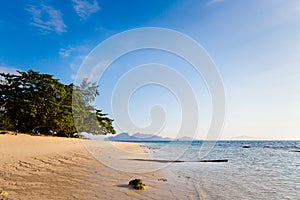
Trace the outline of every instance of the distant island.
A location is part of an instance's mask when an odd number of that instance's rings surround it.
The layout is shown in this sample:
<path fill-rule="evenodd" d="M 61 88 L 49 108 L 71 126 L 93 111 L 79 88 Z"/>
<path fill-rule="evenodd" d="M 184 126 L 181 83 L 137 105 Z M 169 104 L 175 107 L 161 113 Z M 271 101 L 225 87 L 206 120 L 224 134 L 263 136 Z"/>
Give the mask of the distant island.
<path fill-rule="evenodd" d="M 170 141 L 174 140 L 172 138 L 164 137 L 159 136 L 150 134 L 136 133 L 132 135 L 130 135 L 127 133 L 120 133 L 120 134 L 113 136 L 112 136 L 105 138 L 105 140 L 112 141 Z"/>
<path fill-rule="evenodd" d="M 202 139 L 196 139 L 191 137 L 185 136 L 176 138 L 164 137 L 156 135 L 151 134 L 137 133 L 133 134 L 125 133 L 119 133 L 119 134 L 112 136 L 101 136 L 101 138 L 98 136 L 90 135 L 92 134 L 87 135 L 87 137 L 93 139 L 97 139 L 111 141 L 185 141 L 204 140 Z M 240 135 L 242 136 L 238 136 L 227 139 L 219 139 L 222 140 L 235 140 L 239 141 L 256 140 L 266 140 L 268 139 L 261 138 L 257 138 L 245 135 Z"/>
<path fill-rule="evenodd" d="M 177 141 L 191 141 L 196 140 L 190 137 L 184 136 L 185 137 L 176 138 Z"/>
<path fill-rule="evenodd" d="M 121 133 L 114 136 L 107 137 L 103 140 L 114 141 L 193 141 L 194 139 L 186 136 L 174 139 L 175 138 L 164 137 L 156 135 L 140 133 L 136 133 L 132 135 L 131 135 L 127 133 Z"/>

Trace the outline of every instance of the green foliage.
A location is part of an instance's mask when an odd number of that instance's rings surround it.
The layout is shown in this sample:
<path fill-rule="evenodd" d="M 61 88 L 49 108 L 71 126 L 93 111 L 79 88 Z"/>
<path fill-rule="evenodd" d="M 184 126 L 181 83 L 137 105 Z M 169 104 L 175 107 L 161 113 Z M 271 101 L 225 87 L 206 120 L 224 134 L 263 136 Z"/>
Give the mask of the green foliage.
<path fill-rule="evenodd" d="M 97 86 L 84 80 L 79 87 L 72 84 L 68 85 L 62 84 L 58 79 L 54 79 L 52 75 L 41 73 L 30 70 L 27 72 L 22 72 L 18 71 L 19 75 L 0 73 L 0 89 L 1 93 L 0 100 L 0 129 L 12 129 L 24 132 L 28 132 L 37 127 L 42 127 L 70 138 L 76 131 L 80 132 L 84 131 L 99 134 L 116 133 L 112 125 L 112 120 L 107 117 L 100 110 L 96 110 L 91 104 L 99 93 Z M 73 110 L 72 108 L 73 101 Z"/>
<path fill-rule="evenodd" d="M 97 134 L 114 134 L 116 133 L 112 125 L 113 120 L 107 117 L 107 114 L 103 114 L 101 110 L 95 109 L 91 104 L 95 99 L 99 92 L 95 83 L 88 82 L 85 78 L 79 86 L 75 86 L 73 93 L 73 110 L 74 122 L 77 128 L 78 132 L 87 132 Z"/>

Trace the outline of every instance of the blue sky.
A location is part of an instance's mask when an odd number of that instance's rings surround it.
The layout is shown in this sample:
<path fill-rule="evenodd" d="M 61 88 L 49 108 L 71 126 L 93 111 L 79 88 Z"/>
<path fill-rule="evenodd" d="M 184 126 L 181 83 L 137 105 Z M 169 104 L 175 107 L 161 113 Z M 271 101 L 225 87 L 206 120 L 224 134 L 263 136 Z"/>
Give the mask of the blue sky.
<path fill-rule="evenodd" d="M 24 70 L 32 69 L 45 73 L 52 73 L 63 82 L 68 83 L 72 82 L 85 56 L 101 42 L 113 35 L 129 29 L 144 27 L 161 27 L 173 29 L 181 32 L 193 38 L 205 48 L 216 64 L 223 78 L 226 96 L 226 117 L 222 138 L 226 139 L 242 135 L 246 135 L 257 138 L 278 139 L 300 139 L 300 44 L 300 2 L 296 0 L 187 0 L 183 1 L 159 0 L 114 1 L 96 0 L 69 0 L 59 1 L 49 0 L 39 1 L 13 0 L 15 1 L 0 1 L 0 70 L 7 72 L 17 69 Z M 209 96 L 202 79 L 194 76 L 193 70 L 183 62 L 169 55 L 157 52 L 145 51 L 131 54 L 114 63 L 99 83 L 101 94 L 96 104 L 112 116 L 112 111 L 110 103 L 114 84 L 127 71 L 138 65 L 155 61 L 173 66 L 189 80 L 196 94 L 201 112 L 198 138 L 203 138 L 210 122 L 211 108 Z M 150 119 L 145 114 L 152 104 L 163 104 L 168 117 L 162 135 L 175 137 L 180 123 L 180 109 L 170 93 L 155 86 L 150 86 L 136 92 L 130 102 L 130 108 L 133 119 L 142 126 L 148 125 Z M 153 93 L 157 94 L 161 98 L 153 98 Z"/>

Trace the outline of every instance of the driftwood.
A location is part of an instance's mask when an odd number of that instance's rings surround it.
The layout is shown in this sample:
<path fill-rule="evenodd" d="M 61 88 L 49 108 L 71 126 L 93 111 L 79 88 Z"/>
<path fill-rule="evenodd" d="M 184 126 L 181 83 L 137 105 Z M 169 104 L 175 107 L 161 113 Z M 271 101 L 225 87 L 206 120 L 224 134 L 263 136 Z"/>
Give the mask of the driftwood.
<path fill-rule="evenodd" d="M 125 159 L 128 160 L 138 161 L 153 162 L 168 163 L 175 163 L 190 162 L 228 162 L 228 159 L 224 159 L 210 160 L 202 160 L 190 161 L 174 160 L 166 160 L 150 159 Z"/>
<path fill-rule="evenodd" d="M 292 150 L 289 152 L 300 152 L 300 150 Z"/>

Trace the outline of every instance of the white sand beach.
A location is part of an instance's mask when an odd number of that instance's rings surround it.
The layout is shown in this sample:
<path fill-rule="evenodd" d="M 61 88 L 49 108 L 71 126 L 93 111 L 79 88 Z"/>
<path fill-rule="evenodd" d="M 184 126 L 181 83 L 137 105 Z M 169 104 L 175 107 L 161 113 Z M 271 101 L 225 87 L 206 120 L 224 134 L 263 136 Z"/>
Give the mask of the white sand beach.
<path fill-rule="evenodd" d="M 0 151 L 1 155 L 0 170 L 0 192 L 2 191 L 1 199 L 97 199 L 187 199 L 188 197 L 182 194 L 176 193 L 176 185 L 170 184 L 170 181 L 159 181 L 165 174 L 162 170 L 146 173 L 131 173 L 125 170 L 114 169 L 114 166 L 127 166 L 127 169 L 145 169 L 153 167 L 154 163 L 147 163 L 143 162 L 126 160 L 124 156 L 120 151 L 111 149 L 111 144 L 115 145 L 124 152 L 138 153 L 140 158 L 149 156 L 140 145 L 135 143 L 112 143 L 104 141 L 91 141 L 87 140 L 83 143 L 78 139 L 38 136 L 33 136 L 22 134 L 15 135 L 0 135 Z M 111 160 L 114 165 L 111 167 L 104 162 L 104 164 L 94 157 L 85 147 L 86 143 L 95 148 L 99 147 L 99 150 L 104 157 Z M 139 191 L 128 187 L 128 182 L 136 178 L 141 178 L 146 185 L 145 190 Z"/>

